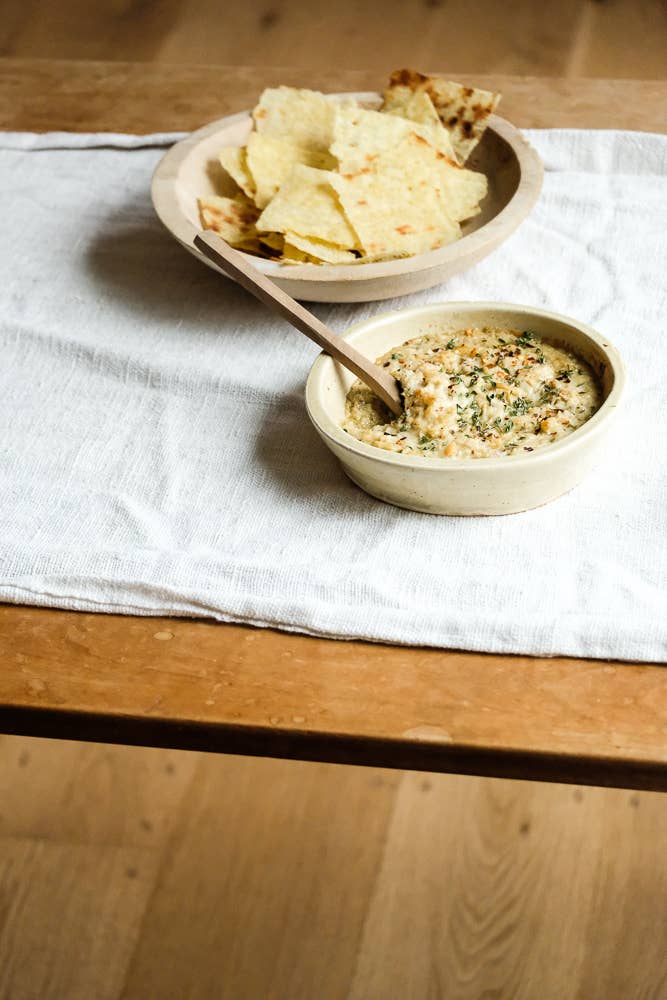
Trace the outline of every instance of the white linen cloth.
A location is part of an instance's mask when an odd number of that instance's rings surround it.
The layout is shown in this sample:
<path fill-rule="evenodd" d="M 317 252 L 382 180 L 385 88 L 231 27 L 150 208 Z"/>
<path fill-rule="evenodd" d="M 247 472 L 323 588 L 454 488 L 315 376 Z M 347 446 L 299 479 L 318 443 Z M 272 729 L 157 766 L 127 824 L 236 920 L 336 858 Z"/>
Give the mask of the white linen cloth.
<path fill-rule="evenodd" d="M 316 313 L 338 330 L 383 310 L 440 300 L 508 300 L 555 309 L 588 322 L 609 336 L 627 360 L 628 382 L 625 407 L 603 461 L 580 487 L 546 507 L 498 518 L 446 518 L 408 512 L 377 502 L 349 482 L 308 423 L 303 402 L 304 381 L 317 349 L 245 293 L 190 257 L 156 222 L 149 199 L 150 172 L 173 136 L 0 134 L 0 190 L 3 238 L 0 334 L 0 600 L 95 611 L 206 616 L 325 635 L 487 651 L 664 661 L 667 650 L 667 487 L 665 433 L 667 406 L 667 137 L 646 134 L 572 131 L 528 132 L 546 165 L 545 189 L 533 213 L 503 246 L 473 269 L 435 289 L 389 303 L 315 307 Z"/>

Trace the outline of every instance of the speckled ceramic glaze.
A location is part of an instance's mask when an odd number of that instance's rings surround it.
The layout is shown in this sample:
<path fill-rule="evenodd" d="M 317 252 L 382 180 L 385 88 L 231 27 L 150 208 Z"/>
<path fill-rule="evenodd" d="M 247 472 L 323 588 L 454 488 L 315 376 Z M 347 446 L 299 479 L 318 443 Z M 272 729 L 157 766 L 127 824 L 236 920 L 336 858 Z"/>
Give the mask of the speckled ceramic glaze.
<path fill-rule="evenodd" d="M 346 394 L 355 377 L 327 355 L 320 355 L 310 373 L 306 388 L 306 400 L 309 417 L 323 440 L 339 460 L 349 478 L 374 497 L 397 506 L 435 514 L 464 515 L 496 515 L 514 513 L 545 504 L 576 486 L 594 465 L 622 395 L 624 379 L 623 360 L 607 339 L 582 323 L 551 312 L 505 303 L 444 303 L 380 315 L 347 331 L 346 338 L 371 359 L 417 336 L 436 331 L 453 333 L 461 328 L 489 326 L 530 331 L 553 344 L 568 349 L 592 366 L 600 380 L 604 402 L 592 418 L 571 434 L 529 455 L 463 460 L 395 454 L 357 440 L 342 430 Z"/>

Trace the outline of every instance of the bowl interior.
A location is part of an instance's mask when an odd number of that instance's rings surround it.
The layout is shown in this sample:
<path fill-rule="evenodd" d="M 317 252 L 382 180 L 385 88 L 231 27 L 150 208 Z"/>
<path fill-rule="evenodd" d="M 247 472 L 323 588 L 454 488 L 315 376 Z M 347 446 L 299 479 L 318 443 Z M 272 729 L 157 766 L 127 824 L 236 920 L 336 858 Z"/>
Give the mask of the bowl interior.
<path fill-rule="evenodd" d="M 197 200 L 201 196 L 215 194 L 232 195 L 236 187 L 219 163 L 218 154 L 222 148 L 243 146 L 251 130 L 252 121 L 249 113 L 243 113 L 208 127 L 193 137 L 194 141 L 177 169 L 175 188 L 178 205 L 186 222 L 197 231 L 200 227 Z M 489 187 L 487 195 L 482 203 L 480 214 L 462 225 L 464 237 L 483 227 L 503 211 L 515 194 L 520 183 L 521 171 L 516 153 L 510 144 L 493 128 L 493 115 L 490 125 L 469 159 L 467 166 L 486 175 Z M 368 107 L 377 107 L 381 104 L 378 94 L 352 94 Z M 340 276 L 340 268 L 319 266 L 317 270 L 321 277 L 325 271 L 332 271 L 335 276 Z M 281 265 L 252 258 L 265 269 Z"/>
<path fill-rule="evenodd" d="M 182 213 L 189 223 L 198 230 L 201 228 L 197 202 L 197 198 L 211 195 L 223 195 L 232 196 L 237 189 L 235 183 L 223 169 L 217 156 L 224 147 L 238 147 L 244 145 L 251 130 L 252 122 L 249 114 L 235 115 L 228 123 L 192 145 L 190 151 L 183 159 L 178 170 L 175 187 L 178 203 Z"/>
<path fill-rule="evenodd" d="M 389 349 L 417 336 L 442 332 L 450 334 L 466 327 L 490 326 L 529 331 L 557 346 L 565 347 L 590 364 L 600 379 L 605 403 L 616 388 L 620 391 L 622 363 L 615 349 L 595 331 L 555 314 L 507 304 L 482 303 L 476 304 L 452 303 L 434 305 L 384 314 L 350 329 L 344 336 L 363 353 L 374 360 Z M 308 407 L 312 417 L 324 432 L 345 444 L 369 448 L 373 447 L 350 439 L 340 426 L 344 416 L 346 394 L 356 377 L 327 355 L 320 355 L 311 370 L 306 389 Z M 438 459 L 422 459 L 431 462 Z"/>

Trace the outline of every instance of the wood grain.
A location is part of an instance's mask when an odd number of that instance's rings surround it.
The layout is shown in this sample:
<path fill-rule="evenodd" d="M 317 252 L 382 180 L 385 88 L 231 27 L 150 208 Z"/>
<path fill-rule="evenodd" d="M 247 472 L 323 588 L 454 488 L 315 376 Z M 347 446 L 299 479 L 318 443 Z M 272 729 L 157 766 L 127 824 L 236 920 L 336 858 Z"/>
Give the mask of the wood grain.
<path fill-rule="evenodd" d="M 164 856 L 163 872 L 146 913 L 145 928 L 128 971 L 124 996 L 146 1000 L 173 1000 L 217 997 L 234 998 L 336 998 L 344 996 L 354 967 L 369 895 L 377 873 L 399 776 L 368 770 L 231 758 L 212 764 L 205 760 L 180 815 L 180 822 Z M 188 926 L 173 917 L 177 908 L 189 913 Z"/>
<path fill-rule="evenodd" d="M 237 64 L 250 61 L 257 66 L 290 65 L 302 71 L 327 67 L 339 70 L 364 67 L 384 73 L 401 65 L 456 74 L 475 73 L 483 66 L 490 73 L 649 78 L 664 78 L 667 10 L 662 0 L 616 0 L 604 3 L 587 0 L 560 0 L 556 3 L 537 5 L 531 0 L 517 0 L 507 5 L 488 0 L 422 0 L 407 4 L 398 0 L 340 0 L 336 3 L 305 4 L 298 0 L 259 0 L 221 5 L 217 0 L 101 0 L 93 5 L 82 0 L 61 0 L 55 5 L 5 0 L 0 28 L 0 54 L 22 57 L 158 61 L 162 63 Z"/>
<path fill-rule="evenodd" d="M 178 65 L 167 68 L 153 64 L 24 59 L 0 59 L 0 128 L 14 130 L 125 131 L 139 133 L 192 130 L 215 118 L 249 108 L 263 87 L 282 84 L 308 86 L 332 92 L 376 90 L 384 84 L 387 71 L 310 69 L 306 79 L 302 70 L 284 67 Z M 473 73 L 460 75 L 462 82 L 502 91 L 501 115 L 521 127 L 626 128 L 657 132 L 664 131 L 664 109 L 667 103 L 667 81 L 576 80 Z"/>
<path fill-rule="evenodd" d="M 580 5 L 575 31 L 568 52 L 564 75 L 571 77 L 588 77 L 605 76 L 623 78 L 664 79 L 667 75 L 667 4 L 662 0 L 617 0 L 617 2 L 588 2 Z"/>
<path fill-rule="evenodd" d="M 655 795 L 629 796 L 607 790 L 530 787 L 513 782 L 463 781 L 459 778 L 406 775 L 398 792 L 382 864 L 364 929 L 349 1000 L 379 1000 L 390 995 L 412 1000 L 433 996 L 454 1000 L 494 997 L 516 1000 L 616 1000 L 663 997 L 667 973 L 667 951 L 663 932 L 652 933 L 649 924 L 666 918 L 665 864 L 656 857 L 667 823 L 665 799 Z"/>
<path fill-rule="evenodd" d="M 656 794 L 498 781 L 436 774 L 408 775 L 339 767 L 0 737 L 0 999 L 5 1000 L 182 1000 L 257 1000 L 429 998 L 433 1000 L 662 1000 L 667 994 L 667 862 L 667 799 Z M 663 769 L 666 725 L 665 669 L 617 664 L 482 656 L 337 643 L 188 621 L 131 619 L 8 607 L 0 609 L 0 700 L 24 706 L 63 735 L 81 717 L 65 714 L 69 704 L 93 708 L 86 724 L 111 738 L 133 723 L 133 710 L 145 736 L 183 701 L 192 716 L 229 714 L 233 727 L 250 712 L 269 733 L 282 724 L 335 736 L 339 716 L 357 723 L 363 711 L 420 714 L 497 745 L 517 732 L 519 745 L 565 746 L 580 756 L 588 776 L 621 779 L 628 759 L 648 761 Z M 196 81 L 212 84 L 219 70 L 177 69 L 173 72 L 32 64 L 3 66 L 0 111 L 11 127 L 170 128 L 168 94 L 183 128 L 247 105 L 254 81 L 234 93 L 235 108 L 217 90 L 201 93 Z M 547 110 L 531 106 L 529 84 L 511 85 L 521 123 L 590 125 L 632 120 L 618 87 L 607 84 L 582 100 L 577 87 L 559 83 L 539 91 Z M 640 105 L 635 127 L 661 129 L 665 86 L 622 87 Z M 210 731 L 172 719 L 166 722 L 181 744 Z M 135 86 L 150 78 L 152 99 Z"/>
<path fill-rule="evenodd" d="M 667 788 L 667 673 L 658 666 L 492 656 L 336 642 L 202 622 L 89 615 L 7 606 L 0 613 L 0 727 L 9 732 L 354 763 L 650 788 Z M 259 89 L 267 83 L 304 81 L 298 71 L 153 66 L 4 60 L 0 65 L 0 127 L 150 131 L 191 126 L 249 105 Z M 505 113 L 521 125 L 622 126 L 659 130 L 663 125 L 667 84 L 596 81 L 584 89 L 576 82 L 494 77 L 485 81 L 506 93 Z M 315 72 L 310 82 L 327 90 L 374 88 L 379 81 L 377 74 Z"/>
<path fill-rule="evenodd" d="M 6 739 L 0 742 L 0 835 L 17 839 L 30 837 L 58 842 L 123 847 L 160 848 L 170 836 L 179 807 L 190 785 L 200 758 L 198 754 L 179 754 L 150 749 L 140 753 L 129 747 L 114 747 L 64 742 L 55 751 L 52 742 L 44 740 L 26 741 Z"/>
<path fill-rule="evenodd" d="M 471 654 L 324 640 L 239 626 L 179 620 L 86 614 L 7 606 L 0 608 L 0 730 L 7 732 L 338 762 L 652 788 L 666 788 L 667 672 L 659 666 Z"/>
<path fill-rule="evenodd" d="M 5 1000 L 257 1000 L 387 1000 L 481 1000 L 662 1000 L 667 993 L 667 862 L 663 848 L 667 831 L 667 798 L 656 794 L 332 766 L 0 737 L 0 999 Z M 194 765 L 177 800 L 169 786 L 185 763 Z M 146 818 L 156 821 L 153 835 L 141 826 Z M 20 834 L 15 834 L 15 810 L 20 816 Z"/>
<path fill-rule="evenodd" d="M 27 55 L 39 58 L 88 59 L 92 58 L 152 60 L 157 57 L 164 40 L 175 23 L 181 6 L 181 0 L 98 0 L 93 5 L 85 0 L 63 0 L 55 4 L 44 4 L 21 0 L 4 0 L 2 12 L 8 11 L 0 29 L 0 50 L 3 55 Z"/>
<path fill-rule="evenodd" d="M 306 69 L 328 66 L 343 69 L 367 66 L 384 71 L 407 64 L 428 69 L 439 66 L 451 73 L 473 72 L 483 66 L 499 72 L 559 74 L 564 71 L 567 54 L 577 29 L 577 15 L 584 5 L 582 0 L 561 0 L 557 3 L 537 9 L 531 0 L 519 0 L 511 5 L 461 0 L 436 0 L 407 4 L 398 0 L 367 0 L 362 5 L 348 0 L 336 3 L 303 4 L 298 0 L 261 4 L 255 3 L 235 4 L 222 25 L 215 0 L 183 0 L 172 29 L 164 34 L 157 58 L 163 62 L 201 61 L 238 63 L 240 53 L 252 50 L 255 65 L 292 65 Z"/>
<path fill-rule="evenodd" d="M 107 847 L 51 843 L 39 840 L 1 837 L 0 844 L 0 996 L 5 1000 L 65 1000 L 114 1000 L 118 997 L 141 922 L 141 917 L 154 882 L 156 858 L 138 848 Z"/>

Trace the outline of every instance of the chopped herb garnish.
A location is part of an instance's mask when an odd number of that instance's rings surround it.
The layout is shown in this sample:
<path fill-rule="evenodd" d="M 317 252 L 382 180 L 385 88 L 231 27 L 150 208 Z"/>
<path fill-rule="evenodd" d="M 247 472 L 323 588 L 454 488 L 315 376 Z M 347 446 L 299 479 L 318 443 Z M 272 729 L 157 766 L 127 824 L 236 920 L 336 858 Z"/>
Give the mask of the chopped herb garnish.
<path fill-rule="evenodd" d="M 529 408 L 530 410 L 530 404 L 528 400 L 522 397 L 518 397 L 509 408 L 508 412 L 513 416 L 520 415 L 526 413 Z"/>
<path fill-rule="evenodd" d="M 487 328 L 463 330 L 450 338 L 427 335 L 415 339 L 377 362 L 391 369 L 403 383 L 406 404 L 403 415 L 395 420 L 383 412 L 384 423 L 377 421 L 377 401 L 368 396 L 369 411 L 363 413 L 367 390 L 358 382 L 350 395 L 354 407 L 348 410 L 345 432 L 405 455 L 421 451 L 423 455 L 444 455 L 451 442 L 458 448 L 457 456 L 475 458 L 514 454 L 518 449 L 530 454 L 581 425 L 594 412 L 599 402 L 593 374 L 587 365 L 561 349 L 542 341 L 529 330 L 504 332 Z M 452 364 L 442 360 L 444 350 L 461 349 L 460 363 Z M 430 433 L 422 433 L 418 423 L 428 407 Z M 537 364 L 545 366 L 541 381 Z"/>

